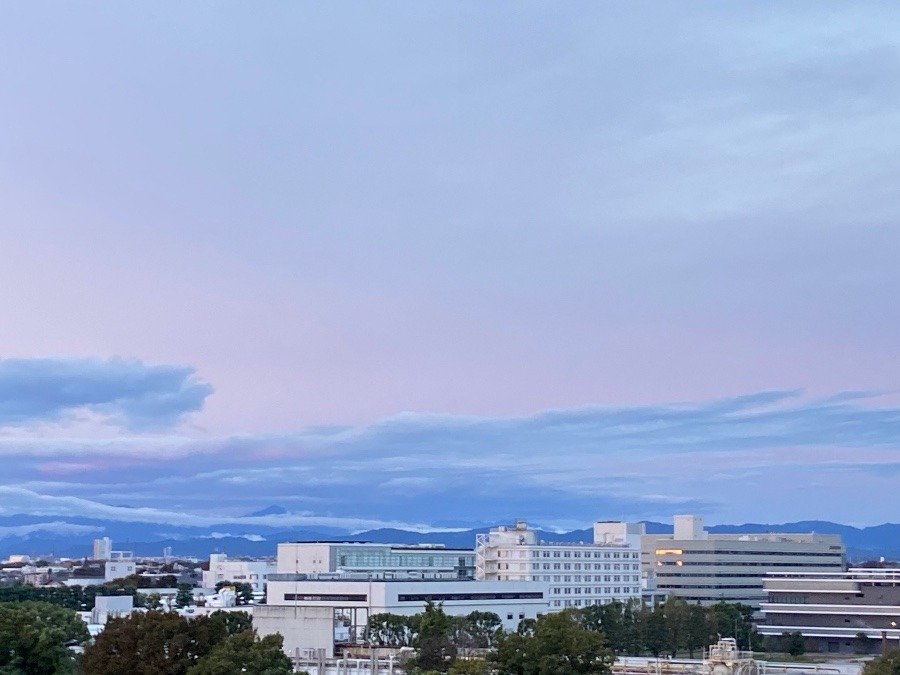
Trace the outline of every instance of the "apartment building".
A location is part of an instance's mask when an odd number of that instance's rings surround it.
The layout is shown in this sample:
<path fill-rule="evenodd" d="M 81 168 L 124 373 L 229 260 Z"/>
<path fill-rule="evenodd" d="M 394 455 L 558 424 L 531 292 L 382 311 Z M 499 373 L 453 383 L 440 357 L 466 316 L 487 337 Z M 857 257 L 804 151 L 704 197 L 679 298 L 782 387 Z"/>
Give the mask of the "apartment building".
<path fill-rule="evenodd" d="M 870 569 L 852 568 L 845 572 L 817 573 L 769 573 L 764 580 L 766 599 L 761 606 L 765 618 L 758 627 L 763 636 L 777 637 L 787 632 L 799 632 L 805 637 L 807 650 L 820 652 L 871 653 L 900 648 L 900 569 Z"/>
<path fill-rule="evenodd" d="M 690 515 L 680 515 L 674 517 L 674 533 L 670 535 L 643 535 L 641 545 L 641 571 L 649 578 L 654 579 L 657 589 L 690 601 L 707 605 L 722 601 L 744 603 L 758 610 L 767 597 L 762 581 L 769 573 L 786 572 L 800 573 L 823 572 L 843 572 L 845 549 L 838 535 L 779 533 L 741 534 L 710 534 L 703 528 L 702 517 Z"/>
<path fill-rule="evenodd" d="M 108 537 L 93 539 L 92 556 L 91 560 L 100 561 L 110 560 L 112 557 L 112 540 Z"/>
<path fill-rule="evenodd" d="M 640 545 L 643 524 L 615 522 L 597 522 L 594 527 L 594 541 L 589 543 L 571 543 L 539 541 L 537 532 L 529 528 L 525 522 L 518 522 L 512 527 L 501 526 L 491 529 L 489 533 L 477 536 L 475 558 L 475 578 L 480 581 L 535 582 L 547 584 L 549 591 L 549 607 L 551 611 L 640 598 L 642 594 L 640 564 Z"/>

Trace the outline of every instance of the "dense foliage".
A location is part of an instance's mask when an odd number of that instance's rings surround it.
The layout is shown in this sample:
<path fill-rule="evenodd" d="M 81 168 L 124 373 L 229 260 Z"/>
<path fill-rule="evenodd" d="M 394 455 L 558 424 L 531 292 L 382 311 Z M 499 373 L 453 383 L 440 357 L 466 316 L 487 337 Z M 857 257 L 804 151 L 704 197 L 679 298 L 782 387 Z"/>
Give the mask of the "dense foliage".
<path fill-rule="evenodd" d="M 253 588 L 251 584 L 242 582 L 220 581 L 214 587 L 217 592 L 223 588 L 233 587 L 236 595 L 236 605 L 241 606 L 252 604 L 253 599 Z"/>
<path fill-rule="evenodd" d="M 863 671 L 863 675 L 900 675 L 900 649 L 891 650 L 867 663 Z"/>
<path fill-rule="evenodd" d="M 23 601 L 12 603 L 0 603 L 0 672 L 4 675 L 64 675 L 75 672 L 75 664 L 68 646 L 81 646 L 90 638 L 86 626 L 74 611 L 45 602 Z"/>
<path fill-rule="evenodd" d="M 258 640 L 253 630 L 246 630 L 230 636 L 219 644 L 206 656 L 188 670 L 186 675 L 238 675 L 250 673 L 257 675 L 287 675 L 293 672 L 292 662 L 283 652 L 283 638 L 279 635 L 270 635 Z"/>
<path fill-rule="evenodd" d="M 542 616 L 525 630 L 504 635 L 499 638 L 496 651 L 489 656 L 499 675 L 602 675 L 609 672 L 615 659 L 615 653 L 607 647 L 603 634 L 586 628 L 581 620 L 580 612 L 573 610 Z"/>
<path fill-rule="evenodd" d="M 136 613 L 126 618 L 111 619 L 93 644 L 86 648 L 82 662 L 84 675 L 116 675 L 122 673 L 138 675 L 202 675 L 207 673 L 260 672 L 269 675 L 291 672 L 289 660 L 281 653 L 281 638 L 259 640 L 250 627 L 250 616 L 243 613 L 214 612 L 210 615 L 187 619 L 176 613 L 151 611 L 144 613 Z M 222 670 L 221 664 L 227 661 L 237 664 L 250 664 L 246 671 Z M 264 668 L 257 671 L 249 666 Z"/>
<path fill-rule="evenodd" d="M 645 607 L 639 602 L 616 602 L 569 610 L 568 615 L 576 618 L 582 629 L 604 635 L 606 647 L 618 654 L 659 656 L 665 654 L 687 653 L 691 658 L 721 637 L 735 637 L 740 647 L 758 649 L 761 641 L 753 626 L 752 607 L 722 602 L 709 607 L 692 604 L 678 598 L 672 598 L 654 608 Z M 371 615 L 366 631 L 367 642 L 381 646 L 418 647 L 425 644 L 431 652 L 440 652 L 444 660 L 456 653 L 462 653 L 495 647 L 502 634 L 500 618 L 495 613 L 474 612 L 465 617 L 434 615 L 436 608 L 429 606 L 422 615 L 408 616 L 386 613 Z M 519 634 L 532 635 L 537 622 L 527 618 L 520 623 Z M 423 626 L 433 631 L 435 621 L 439 622 L 438 632 L 447 636 L 438 641 L 432 636 L 423 635 Z M 440 659 L 427 656 L 419 665 L 435 668 Z"/>
<path fill-rule="evenodd" d="M 614 602 L 604 605 L 594 605 L 581 609 L 578 613 L 585 628 L 605 633 L 608 646 L 618 654 L 638 655 L 645 654 L 656 656 L 686 652 L 693 658 L 696 652 L 715 642 L 720 637 L 734 637 L 743 649 L 759 648 L 760 638 L 753 625 L 751 606 L 721 602 L 708 607 L 688 603 L 682 599 L 673 597 L 653 608 L 646 607 L 637 602 Z"/>
<path fill-rule="evenodd" d="M 95 596 L 137 595 L 137 587 L 124 585 L 103 585 L 47 587 L 38 587 L 22 584 L 17 584 L 10 586 L 0 586 L 0 602 L 16 602 L 31 601 L 44 602 L 74 610 L 91 610 L 94 606 Z"/>

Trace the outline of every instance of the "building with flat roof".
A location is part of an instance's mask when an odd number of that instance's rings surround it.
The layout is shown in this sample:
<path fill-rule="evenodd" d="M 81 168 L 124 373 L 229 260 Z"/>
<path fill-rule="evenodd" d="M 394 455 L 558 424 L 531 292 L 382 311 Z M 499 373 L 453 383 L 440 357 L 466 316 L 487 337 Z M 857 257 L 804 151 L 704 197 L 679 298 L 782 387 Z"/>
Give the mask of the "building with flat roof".
<path fill-rule="evenodd" d="M 476 542 L 475 578 L 484 581 L 525 582 L 540 582 L 548 585 L 550 611 L 556 611 L 571 607 L 582 607 L 642 597 L 640 565 L 640 538 L 643 531 L 643 524 L 612 522 L 595 523 L 594 542 L 579 543 L 539 541 L 537 532 L 521 521 L 512 527 L 501 526 L 491 529 L 489 533 L 478 536 Z"/>
<path fill-rule="evenodd" d="M 391 573 L 406 577 L 417 575 L 454 579 L 472 579 L 474 575 L 474 551 L 470 549 L 459 549 L 447 548 L 441 545 L 394 545 L 355 541 L 335 542 L 285 542 L 278 545 L 277 572 L 281 574 L 348 573 Z"/>
<path fill-rule="evenodd" d="M 110 560 L 112 557 L 112 540 L 108 537 L 93 539 L 92 560 L 101 561 Z"/>
<path fill-rule="evenodd" d="M 709 534 L 703 527 L 701 516 L 674 516 L 674 533 L 670 535 L 648 534 L 641 538 L 641 566 L 645 576 L 654 578 L 657 589 L 692 602 L 708 605 L 721 601 L 742 603 L 758 609 L 767 596 L 762 580 L 770 573 L 781 572 L 809 573 L 814 572 L 841 572 L 845 569 L 844 548 L 840 536 L 809 533 Z"/>
<path fill-rule="evenodd" d="M 799 632 L 806 638 L 807 650 L 820 652 L 871 653 L 882 651 L 885 647 L 900 648 L 900 569 L 870 569 L 852 568 L 845 572 L 769 573 L 764 580 L 764 589 L 767 597 L 761 606 L 765 618 L 758 627 L 761 635 L 777 637 L 787 632 Z"/>
<path fill-rule="evenodd" d="M 413 579 L 349 578 L 345 575 L 326 575 L 322 578 L 304 574 L 278 574 L 269 577 L 267 604 L 254 607 L 254 627 L 261 636 L 276 633 L 283 635 L 285 652 L 292 656 L 298 653 L 323 653 L 328 657 L 334 656 L 336 646 L 363 644 L 369 617 L 375 614 L 390 613 L 408 616 L 423 612 L 427 602 L 439 603 L 448 615 L 465 616 L 474 611 L 497 613 L 505 630 L 514 631 L 523 619 L 534 619 L 548 611 L 549 585 L 538 582 L 479 581 L 448 579 Z"/>
<path fill-rule="evenodd" d="M 238 583 L 245 583 L 250 585 L 254 593 L 260 594 L 266 591 L 266 585 L 269 575 L 276 572 L 276 566 L 275 562 L 265 561 L 229 560 L 225 553 L 214 553 L 209 556 L 209 570 L 203 571 L 202 576 L 202 583 L 204 587 L 215 588 L 218 583 L 228 581 Z"/>

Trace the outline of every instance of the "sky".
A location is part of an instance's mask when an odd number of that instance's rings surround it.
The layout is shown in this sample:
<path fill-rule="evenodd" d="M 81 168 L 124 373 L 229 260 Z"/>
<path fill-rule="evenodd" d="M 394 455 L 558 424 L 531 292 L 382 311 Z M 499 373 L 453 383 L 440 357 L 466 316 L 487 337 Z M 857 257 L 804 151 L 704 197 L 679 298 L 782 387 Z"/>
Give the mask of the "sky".
<path fill-rule="evenodd" d="M 711 523 L 776 522 L 818 518 L 863 525 L 887 522 L 900 503 L 895 486 L 900 466 L 900 265 L 900 18 L 892 2 L 498 2 L 295 3 L 0 2 L 0 415 L 0 514 L 39 513 L 52 523 L 80 511 L 125 518 L 137 510 L 163 522 L 234 517 L 277 503 L 299 524 L 362 528 L 380 524 L 449 527 L 527 519 L 547 527 L 577 527 L 599 519 L 670 519 L 673 513 L 700 513 Z"/>

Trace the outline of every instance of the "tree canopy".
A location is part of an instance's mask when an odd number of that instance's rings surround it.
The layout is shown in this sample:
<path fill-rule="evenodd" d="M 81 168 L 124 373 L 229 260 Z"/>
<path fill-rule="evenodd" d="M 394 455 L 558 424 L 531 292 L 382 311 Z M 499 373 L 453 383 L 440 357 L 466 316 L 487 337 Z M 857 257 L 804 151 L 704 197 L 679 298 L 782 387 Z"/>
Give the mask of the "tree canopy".
<path fill-rule="evenodd" d="M 110 619 L 103 632 L 99 634 L 94 643 L 85 649 L 82 663 L 85 675 L 118 675 L 122 673 L 137 675 L 183 675 L 218 644 L 228 637 L 228 631 L 224 621 L 217 617 L 203 616 L 188 620 L 176 613 L 152 611 L 144 613 L 135 613 L 127 617 Z"/>
<path fill-rule="evenodd" d="M 13 603 L 0 603 L 0 673 L 12 675 L 63 675 L 74 672 L 74 662 L 68 647 L 84 645 L 90 637 L 85 625 L 74 611 L 45 602 L 25 601 Z"/>
<path fill-rule="evenodd" d="M 253 630 L 247 630 L 231 635 L 218 645 L 207 655 L 199 660 L 197 664 L 188 669 L 187 675 L 242 675 L 251 673 L 255 675 L 290 675 L 293 671 L 292 663 L 283 651 L 283 638 L 279 635 L 271 635 L 259 639 Z"/>
<path fill-rule="evenodd" d="M 893 649 L 867 663 L 863 671 L 863 675 L 900 675 L 900 649 Z"/>
<path fill-rule="evenodd" d="M 499 637 L 496 650 L 490 657 L 500 675 L 603 675 L 610 672 L 615 656 L 614 652 L 606 646 L 603 634 L 586 628 L 582 623 L 578 611 L 567 611 L 546 615 L 537 619 L 530 634 L 510 633 Z"/>

